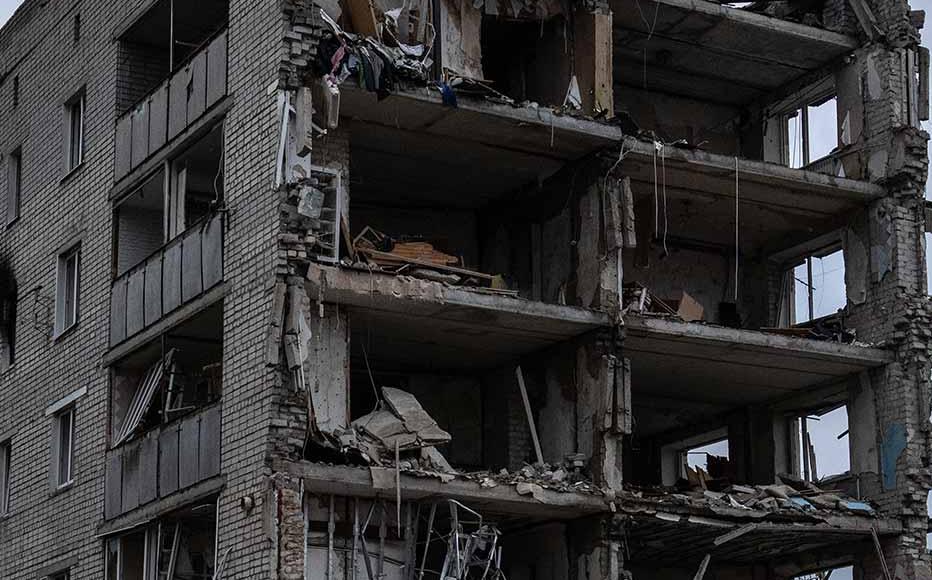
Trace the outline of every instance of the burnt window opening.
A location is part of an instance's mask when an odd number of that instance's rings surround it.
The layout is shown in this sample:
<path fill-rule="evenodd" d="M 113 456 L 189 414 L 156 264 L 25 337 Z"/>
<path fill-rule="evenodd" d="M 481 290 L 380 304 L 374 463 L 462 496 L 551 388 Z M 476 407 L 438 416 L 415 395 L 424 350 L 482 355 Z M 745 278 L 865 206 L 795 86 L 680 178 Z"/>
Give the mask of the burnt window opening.
<path fill-rule="evenodd" d="M 106 540 L 106 580 L 115 580 L 171 578 L 193 580 L 208 580 L 214 577 L 217 564 L 216 553 L 216 499 L 213 497 L 164 516 L 140 529 Z"/>
<path fill-rule="evenodd" d="M 0 261 L 0 373 L 4 372 L 14 364 L 16 355 L 16 317 L 18 296 L 17 283 L 10 266 L 4 261 Z"/>
<path fill-rule="evenodd" d="M 187 63 L 188 59 L 195 54 L 217 33 L 226 28 L 229 14 L 229 0 L 208 0 L 196 3 L 176 2 L 172 0 L 160 0 L 134 23 L 119 39 L 117 86 L 117 114 L 121 115 L 154 89 L 175 70 Z"/>
<path fill-rule="evenodd" d="M 116 275 L 120 276 L 153 254 L 174 238 L 200 223 L 220 207 L 223 197 L 223 190 L 222 127 L 218 126 L 202 139 L 178 156 L 164 164 L 138 188 L 119 202 L 114 213 L 117 240 L 114 266 Z"/>
<path fill-rule="evenodd" d="M 118 362 L 111 371 L 111 406 L 110 429 L 112 446 L 117 446 L 143 433 L 200 410 L 220 400 L 222 395 L 222 304 L 217 303 L 185 323 L 180 325 Z"/>
<path fill-rule="evenodd" d="M 20 214 L 22 185 L 22 147 L 18 147 L 8 154 L 6 165 L 6 184 L 7 188 L 6 203 L 6 224 L 9 225 L 18 220 Z"/>

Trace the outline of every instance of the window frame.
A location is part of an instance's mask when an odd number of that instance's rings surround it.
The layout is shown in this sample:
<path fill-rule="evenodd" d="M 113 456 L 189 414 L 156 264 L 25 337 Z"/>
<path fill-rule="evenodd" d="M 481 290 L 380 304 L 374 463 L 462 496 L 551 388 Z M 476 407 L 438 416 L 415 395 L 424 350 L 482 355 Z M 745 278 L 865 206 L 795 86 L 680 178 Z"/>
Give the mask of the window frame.
<path fill-rule="evenodd" d="M 11 226 L 19 219 L 21 211 L 23 162 L 22 145 L 15 148 L 8 153 L 6 161 L 6 211 L 5 222 L 7 226 Z M 10 212 L 12 206 L 14 211 Z"/>
<path fill-rule="evenodd" d="M 83 165 L 85 149 L 84 142 L 84 134 L 86 99 L 85 89 L 83 87 L 64 103 L 65 114 L 64 126 L 65 138 L 64 149 L 65 175 L 68 175 Z M 77 137 L 75 134 L 77 128 Z"/>
<path fill-rule="evenodd" d="M 55 302 L 54 335 L 57 338 L 78 324 L 80 317 L 80 279 L 81 245 L 77 243 L 57 255 L 56 293 Z M 74 263 L 74 275 L 69 284 L 68 275 L 68 266 L 73 261 Z M 66 318 L 66 307 L 70 291 L 71 296 L 70 317 Z M 63 285 L 68 284 L 68 289 Z"/>
<path fill-rule="evenodd" d="M 53 463 L 52 467 L 53 473 L 52 483 L 55 490 L 62 490 L 73 485 L 75 478 L 74 467 L 75 445 L 75 430 L 76 408 L 73 404 L 55 413 L 54 418 L 53 440 L 52 444 L 54 452 L 52 458 Z M 65 447 L 65 431 L 63 426 L 67 416 L 67 454 Z M 64 465 L 68 469 L 63 469 Z"/>

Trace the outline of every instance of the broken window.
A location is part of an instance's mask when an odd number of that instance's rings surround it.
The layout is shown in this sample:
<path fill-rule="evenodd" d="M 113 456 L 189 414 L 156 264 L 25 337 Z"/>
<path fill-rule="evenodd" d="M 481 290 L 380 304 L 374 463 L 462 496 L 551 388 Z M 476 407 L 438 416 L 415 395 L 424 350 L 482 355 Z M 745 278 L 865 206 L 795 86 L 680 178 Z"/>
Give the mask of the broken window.
<path fill-rule="evenodd" d="M 122 360 L 113 367 L 111 382 L 111 430 L 113 446 L 117 446 L 148 430 L 203 408 L 219 400 L 222 393 L 222 304 L 215 304 L 196 317 L 170 331 Z"/>
<path fill-rule="evenodd" d="M 66 173 L 75 169 L 83 162 L 84 148 L 84 126 L 85 96 L 83 88 L 79 93 L 68 100 L 65 105 L 65 111 L 66 125 L 65 129 L 66 147 Z"/>
<path fill-rule="evenodd" d="M 211 580 L 215 573 L 216 538 L 216 500 L 210 499 L 179 510 L 150 523 L 143 528 L 108 540 L 106 550 L 106 580 Z"/>
<path fill-rule="evenodd" d="M 721 428 L 710 432 L 706 432 L 665 445 L 661 447 L 661 472 L 663 485 L 673 485 L 679 480 L 685 480 L 696 486 L 704 487 L 704 483 L 711 479 L 732 478 L 729 456 L 728 428 Z"/>
<path fill-rule="evenodd" d="M 839 248 L 827 250 L 807 256 L 802 262 L 792 269 L 793 282 L 793 307 L 791 320 L 793 324 L 806 322 L 833 314 L 846 306 L 845 271 L 843 251 Z"/>
<path fill-rule="evenodd" d="M 12 447 L 10 441 L 6 441 L 0 444 L 0 517 L 9 513 L 10 503 L 11 477 L 11 469 Z"/>
<path fill-rule="evenodd" d="M 76 245 L 58 256 L 56 291 L 55 326 L 55 336 L 60 335 L 77 323 L 79 311 L 79 283 L 80 245 Z"/>
<path fill-rule="evenodd" d="M 799 468 L 798 475 L 807 481 L 817 482 L 828 477 L 847 473 L 850 469 L 850 457 L 848 437 L 848 417 L 846 404 L 824 411 L 806 414 L 799 417 L 796 422 L 799 459 Z"/>
<path fill-rule="evenodd" d="M 53 481 L 56 487 L 60 488 L 68 485 L 73 482 L 73 468 L 75 424 L 74 426 L 75 413 L 74 406 L 61 411 L 54 416 L 53 442 L 52 446 L 53 472 Z"/>
<path fill-rule="evenodd" d="M 22 180 L 22 148 L 18 147 L 9 154 L 7 160 L 7 172 L 6 221 L 7 225 L 11 224 L 19 218 L 20 211 Z"/>
<path fill-rule="evenodd" d="M 47 580 L 70 580 L 71 576 L 70 574 L 70 570 L 63 570 L 47 576 Z"/>
<path fill-rule="evenodd" d="M 785 128 L 786 140 L 784 144 L 784 163 L 794 168 L 805 167 L 831 153 L 838 146 L 837 105 L 836 97 L 833 95 L 804 103 L 785 116 Z"/>

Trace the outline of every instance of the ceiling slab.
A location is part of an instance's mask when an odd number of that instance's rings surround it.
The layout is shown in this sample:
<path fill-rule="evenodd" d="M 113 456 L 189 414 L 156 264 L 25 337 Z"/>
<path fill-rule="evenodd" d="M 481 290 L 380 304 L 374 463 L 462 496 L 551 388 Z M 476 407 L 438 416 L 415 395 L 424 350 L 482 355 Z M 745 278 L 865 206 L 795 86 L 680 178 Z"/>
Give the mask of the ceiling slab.
<path fill-rule="evenodd" d="M 643 89 L 646 75 L 647 89 L 729 104 L 744 104 L 811 71 L 824 67 L 859 46 L 856 39 L 829 31 L 703 0 L 646 0 L 633 4 L 628 0 L 612 0 L 616 83 Z M 703 78 L 709 81 L 686 83 L 681 80 L 689 76 Z M 721 92 L 720 87 L 731 82 L 737 90 Z"/>
<path fill-rule="evenodd" d="M 805 389 L 843 380 L 861 371 L 894 361 L 894 354 L 885 350 L 742 330 L 649 317 L 629 316 L 625 318 L 626 335 L 624 345 L 625 356 L 631 359 L 632 385 L 636 401 L 638 389 L 652 396 L 732 406 L 768 402 Z"/>

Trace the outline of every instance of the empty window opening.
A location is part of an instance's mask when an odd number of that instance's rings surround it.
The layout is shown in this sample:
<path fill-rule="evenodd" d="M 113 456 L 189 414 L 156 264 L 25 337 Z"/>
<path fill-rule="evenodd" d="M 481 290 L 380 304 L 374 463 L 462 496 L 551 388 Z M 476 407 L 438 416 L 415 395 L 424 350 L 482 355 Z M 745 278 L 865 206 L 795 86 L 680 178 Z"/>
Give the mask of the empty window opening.
<path fill-rule="evenodd" d="M 75 430 L 75 412 L 73 406 L 60 412 L 54 416 L 53 465 L 53 480 L 56 487 L 64 487 L 73 482 L 74 438 Z"/>
<path fill-rule="evenodd" d="M 160 0 L 120 37 L 117 77 L 117 113 L 122 114 L 167 79 L 172 72 L 182 66 L 216 34 L 227 27 L 229 0 L 206 0 L 195 3 L 178 2 L 171 0 Z"/>
<path fill-rule="evenodd" d="M 218 126 L 205 137 L 183 153 L 160 168 L 136 190 L 124 198 L 115 209 L 115 221 L 117 244 L 115 263 L 116 275 L 120 276 L 156 252 L 168 242 L 193 227 L 198 226 L 221 205 L 223 194 L 222 149 L 222 128 Z"/>
<path fill-rule="evenodd" d="M 163 517 L 140 530 L 107 540 L 106 554 L 106 580 L 159 580 L 163 579 L 190 580 L 208 580 L 213 578 L 216 565 L 216 500 L 207 500 Z"/>
<path fill-rule="evenodd" d="M 838 146 L 837 105 L 836 97 L 832 96 L 800 106 L 785 117 L 786 140 L 784 144 L 785 148 L 785 163 L 794 168 L 802 168 L 830 154 Z"/>
<path fill-rule="evenodd" d="M 854 572 L 852 566 L 843 567 L 835 568 L 803 574 L 795 576 L 793 580 L 854 580 Z"/>
<path fill-rule="evenodd" d="M 47 578 L 47 580 L 70 580 L 71 576 L 70 574 L 70 570 L 63 570 L 50 575 Z"/>
<path fill-rule="evenodd" d="M 10 225 L 18 219 L 20 214 L 22 181 L 22 148 L 18 147 L 9 154 L 7 160 L 7 178 L 6 182 L 7 186 L 6 205 L 6 224 Z"/>
<path fill-rule="evenodd" d="M 114 365 L 111 377 L 111 439 L 115 447 L 142 433 L 204 408 L 221 399 L 222 389 L 222 304 L 215 304 L 199 315 L 145 346 Z"/>
<path fill-rule="evenodd" d="M 807 481 L 817 482 L 826 478 L 847 473 L 850 469 L 850 458 L 848 432 L 848 420 L 847 407 L 843 405 L 827 411 L 802 415 L 797 420 L 797 432 L 799 463 L 798 475 Z"/>
<path fill-rule="evenodd" d="M 77 44 L 80 40 L 81 32 L 81 17 L 80 13 L 74 14 L 73 25 L 73 42 Z"/>
<path fill-rule="evenodd" d="M 56 337 L 72 327 L 77 323 L 79 315 L 79 293 L 80 245 L 77 245 L 59 255 L 58 260 L 56 291 L 55 326 Z"/>
<path fill-rule="evenodd" d="M 76 168 L 83 162 L 84 150 L 84 127 L 85 95 L 83 90 L 65 103 L 66 132 L 66 171 L 70 171 Z"/>
<path fill-rule="evenodd" d="M 660 448 L 662 485 L 673 486 L 679 481 L 685 481 L 694 486 L 704 487 L 704 483 L 713 480 L 735 480 L 729 456 L 729 444 L 727 427 L 703 433 L 664 445 Z"/>
<path fill-rule="evenodd" d="M 18 76 L 14 76 L 12 83 L 12 99 L 14 108 L 18 107 L 19 101 L 20 84 Z"/>
<path fill-rule="evenodd" d="M 845 275 L 845 266 L 843 252 L 840 248 L 831 252 L 810 255 L 792 269 L 793 287 L 793 305 L 791 321 L 794 324 L 806 322 L 836 313 L 846 305 Z"/>
<path fill-rule="evenodd" d="M 11 492 L 11 470 L 12 448 L 10 441 L 6 441 L 0 444 L 0 516 L 4 515 L 9 513 Z"/>

